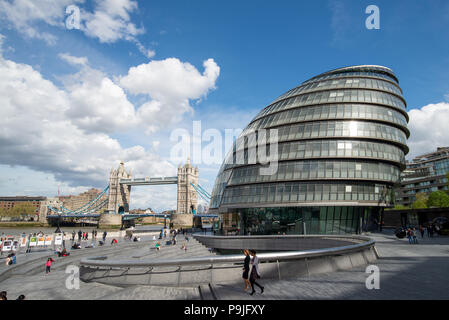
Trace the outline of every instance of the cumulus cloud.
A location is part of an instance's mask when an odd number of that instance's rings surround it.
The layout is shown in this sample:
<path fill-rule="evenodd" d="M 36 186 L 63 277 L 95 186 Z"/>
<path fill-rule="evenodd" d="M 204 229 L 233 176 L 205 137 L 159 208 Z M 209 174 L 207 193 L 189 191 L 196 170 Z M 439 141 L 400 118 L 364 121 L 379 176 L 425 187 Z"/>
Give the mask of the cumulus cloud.
<path fill-rule="evenodd" d="M 161 61 L 154 61 L 134 67 L 130 68 L 127 75 L 120 78 L 120 85 L 133 94 L 144 94 L 151 98 L 138 109 L 137 114 L 138 118 L 147 123 L 149 132 L 155 131 L 163 125 L 176 123 L 180 121 L 185 113 L 194 111 L 190 104 L 190 100 L 197 100 L 206 96 L 209 91 L 215 89 L 215 84 L 220 72 L 220 68 L 213 59 L 209 59 L 203 62 L 204 71 L 202 74 L 190 63 L 182 62 L 176 58 L 169 58 Z"/>
<path fill-rule="evenodd" d="M 81 129 L 77 119 L 73 120 L 68 114 L 71 109 L 72 100 L 76 93 L 82 96 L 84 88 L 77 88 L 71 92 L 60 89 L 30 66 L 7 60 L 0 56 L 0 106 L 0 117 L 5 120 L 0 129 L 0 163 L 7 165 L 21 165 L 37 171 L 51 173 L 59 181 L 64 181 L 73 186 L 85 186 L 89 185 L 100 186 L 106 184 L 109 171 L 112 167 L 117 167 L 119 161 L 123 159 L 136 175 L 172 175 L 176 172 L 174 167 L 167 161 L 161 160 L 159 156 L 146 151 L 142 146 L 123 148 L 117 140 L 101 132 L 91 132 Z M 103 89 L 108 93 L 111 85 L 106 79 L 99 89 Z M 114 92 L 120 97 L 122 92 Z M 112 91 L 119 89 L 113 87 Z"/>
<path fill-rule="evenodd" d="M 127 75 L 112 79 L 103 72 L 90 67 L 87 57 L 76 57 L 66 53 L 59 54 L 59 58 L 78 68 L 78 72 L 62 77 L 63 87 L 58 87 L 32 66 L 6 59 L 2 56 L 1 46 L 5 36 L 0 35 L 0 118 L 4 119 L 0 131 L 0 165 L 28 168 L 34 172 L 51 174 L 57 183 L 63 185 L 65 190 L 80 190 L 89 186 L 102 187 L 106 185 L 110 168 L 116 168 L 120 160 L 125 161 L 127 168 L 132 168 L 134 176 L 176 176 L 176 167 L 153 152 L 159 148 L 160 141 L 154 141 L 150 151 L 139 145 L 125 147 L 116 139 L 112 138 L 109 134 L 123 132 L 133 126 L 140 126 L 148 130 L 156 130 L 182 118 L 183 110 L 190 110 L 190 100 L 197 100 L 206 96 L 209 91 L 215 88 L 215 83 L 220 69 L 211 58 L 203 63 L 205 69 L 202 74 L 193 66 L 175 59 L 157 61 L 130 69 Z M 143 204 L 159 199 L 164 200 L 161 209 L 173 208 L 176 201 L 176 192 L 168 191 L 164 193 L 158 193 L 145 197 L 144 193 L 136 194 L 136 204 Z M 138 109 L 129 101 L 121 80 L 132 94 L 146 94 L 146 102 Z M 169 81 L 174 85 L 173 90 L 169 91 L 169 86 L 159 84 L 156 77 L 160 77 L 160 82 Z M 146 68 L 148 79 L 133 71 Z M 148 86 L 145 90 L 144 81 L 148 81 Z"/>
<path fill-rule="evenodd" d="M 101 71 L 91 68 L 86 57 L 74 57 L 67 53 L 63 53 L 58 56 L 69 63 L 80 67 L 80 72 L 64 77 L 63 80 L 70 102 L 65 113 L 78 128 L 91 132 L 100 132 L 109 133 L 126 130 L 138 126 L 143 128 L 147 133 L 154 132 L 181 121 L 186 112 L 194 112 L 189 100 L 197 100 L 206 96 L 209 91 L 215 88 L 215 84 L 220 69 L 212 59 L 208 59 L 203 64 L 205 69 L 202 75 L 192 64 L 182 62 L 174 58 L 159 61 L 155 61 L 130 68 L 126 76 L 118 77 L 116 83 Z M 146 94 L 146 101 L 136 110 L 134 106 L 129 100 L 123 88 L 127 89 L 132 94 Z"/>
<path fill-rule="evenodd" d="M 88 132 L 98 132 L 111 133 L 119 131 L 125 131 L 138 123 L 135 113 L 134 105 L 129 101 L 123 89 L 117 85 L 108 77 L 103 72 L 94 69 L 87 65 L 87 59 L 75 57 L 66 54 L 61 57 L 66 61 L 82 65 L 81 70 L 77 73 L 63 78 L 68 96 L 69 100 L 69 107 L 64 113 L 77 127 Z"/>
<path fill-rule="evenodd" d="M 135 24 L 130 21 L 130 13 L 137 9 L 137 2 L 130 0 L 97 0 L 95 9 L 92 13 L 87 11 L 83 10 L 81 16 L 83 23 L 81 29 L 90 37 L 98 38 L 100 42 L 107 43 L 111 43 L 121 39 L 132 40 L 137 36 L 145 32 L 144 28 L 137 28 Z"/>
<path fill-rule="evenodd" d="M 410 119 L 408 126 L 411 132 L 411 135 L 408 141 L 408 144 L 410 148 L 410 153 L 407 158 L 411 159 L 415 156 L 427 153 L 428 152 L 435 151 L 437 147 L 445 147 L 449 146 L 449 131 L 448 127 L 449 121 L 449 103 L 445 102 L 434 104 L 430 104 L 425 106 L 420 109 L 414 109 L 408 112 Z"/>

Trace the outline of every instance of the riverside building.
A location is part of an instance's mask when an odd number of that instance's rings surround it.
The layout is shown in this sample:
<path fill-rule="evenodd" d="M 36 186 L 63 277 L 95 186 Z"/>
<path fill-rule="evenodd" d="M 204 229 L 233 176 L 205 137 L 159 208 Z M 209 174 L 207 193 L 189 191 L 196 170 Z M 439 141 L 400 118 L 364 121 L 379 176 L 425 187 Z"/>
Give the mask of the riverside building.
<path fill-rule="evenodd" d="M 406 163 L 406 170 L 402 173 L 401 186 L 398 192 L 396 203 L 406 206 L 411 206 L 416 200 L 416 193 L 424 193 L 429 194 L 432 192 L 441 190 L 446 192 L 448 189 L 448 179 L 447 175 L 449 172 L 449 147 L 439 147 L 436 151 L 415 157 L 412 161 Z"/>
<path fill-rule="evenodd" d="M 282 95 L 261 111 L 248 125 L 227 155 L 216 179 L 211 198 L 210 211 L 219 213 L 220 222 L 216 225 L 217 231 L 227 234 L 333 234 L 356 233 L 367 227 L 380 223 L 383 208 L 391 206 L 394 184 L 398 183 L 401 172 L 405 167 L 405 156 L 408 152 L 407 141 L 409 134 L 407 127 L 408 119 L 405 100 L 397 78 L 391 69 L 385 67 L 364 65 L 341 68 L 318 75 Z M 259 162 L 247 161 L 261 144 L 248 137 L 253 130 L 258 136 L 261 129 L 265 129 L 269 142 L 270 130 L 277 129 L 278 137 L 277 153 L 278 167 L 275 173 L 270 175 L 260 175 L 262 166 Z M 239 149 L 244 151 L 243 161 L 237 161 Z"/>

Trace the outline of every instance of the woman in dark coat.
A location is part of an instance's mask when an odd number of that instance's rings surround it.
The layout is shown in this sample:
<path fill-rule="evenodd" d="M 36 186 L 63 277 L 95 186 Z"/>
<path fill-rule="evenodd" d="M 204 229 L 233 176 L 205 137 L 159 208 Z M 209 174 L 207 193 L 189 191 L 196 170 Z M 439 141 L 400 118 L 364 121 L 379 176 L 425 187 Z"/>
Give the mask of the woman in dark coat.
<path fill-rule="evenodd" d="M 244 290 L 247 291 L 250 285 L 249 278 L 249 273 L 250 269 L 249 264 L 250 266 L 250 260 L 251 260 L 249 251 L 245 249 L 243 252 L 245 255 L 243 271 L 242 279 L 243 278 L 245 283 L 245 287 Z"/>

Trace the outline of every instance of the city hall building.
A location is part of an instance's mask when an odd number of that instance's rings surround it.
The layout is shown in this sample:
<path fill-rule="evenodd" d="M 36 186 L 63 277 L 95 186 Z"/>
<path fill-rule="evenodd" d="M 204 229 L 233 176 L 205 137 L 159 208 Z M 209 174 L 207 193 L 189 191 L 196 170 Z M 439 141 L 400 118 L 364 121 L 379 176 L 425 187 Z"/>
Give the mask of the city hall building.
<path fill-rule="evenodd" d="M 398 80 L 393 71 L 386 67 L 365 65 L 341 68 L 318 75 L 282 95 L 261 111 L 248 125 L 227 155 L 219 171 L 212 193 L 210 211 L 219 213 L 219 222 L 214 228 L 225 234 L 255 235 L 260 234 L 333 234 L 356 233 L 366 228 L 380 224 L 383 208 L 391 206 L 394 185 L 399 182 L 401 172 L 405 167 L 405 156 L 408 152 L 407 139 L 410 133 L 407 128 L 408 118 L 405 101 Z M 262 175 L 260 169 L 268 166 L 252 160 L 261 145 L 258 138 L 262 129 L 266 129 L 267 142 L 273 129 L 277 130 L 277 169 L 272 175 Z"/>

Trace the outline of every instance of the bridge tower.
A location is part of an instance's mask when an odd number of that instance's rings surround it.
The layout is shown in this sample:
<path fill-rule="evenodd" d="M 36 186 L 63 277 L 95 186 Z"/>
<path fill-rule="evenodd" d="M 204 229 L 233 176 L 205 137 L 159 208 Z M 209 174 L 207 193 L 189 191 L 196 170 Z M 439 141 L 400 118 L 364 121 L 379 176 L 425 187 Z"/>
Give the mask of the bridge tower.
<path fill-rule="evenodd" d="M 198 185 L 198 178 L 199 174 L 198 167 L 193 167 L 190 162 L 190 158 L 188 158 L 187 163 L 183 166 L 179 165 L 178 169 L 177 200 L 177 214 L 187 214 L 192 213 L 192 207 L 196 212 L 198 203 L 198 197 L 196 192 L 191 183 Z"/>
<path fill-rule="evenodd" d="M 111 169 L 109 180 L 109 195 L 108 208 L 107 206 L 108 213 L 115 214 L 129 212 L 130 194 L 131 190 L 131 186 L 122 184 L 120 184 L 120 179 L 132 179 L 131 169 L 128 173 L 125 169 L 123 160 L 121 161 L 119 166 L 117 170 Z"/>

